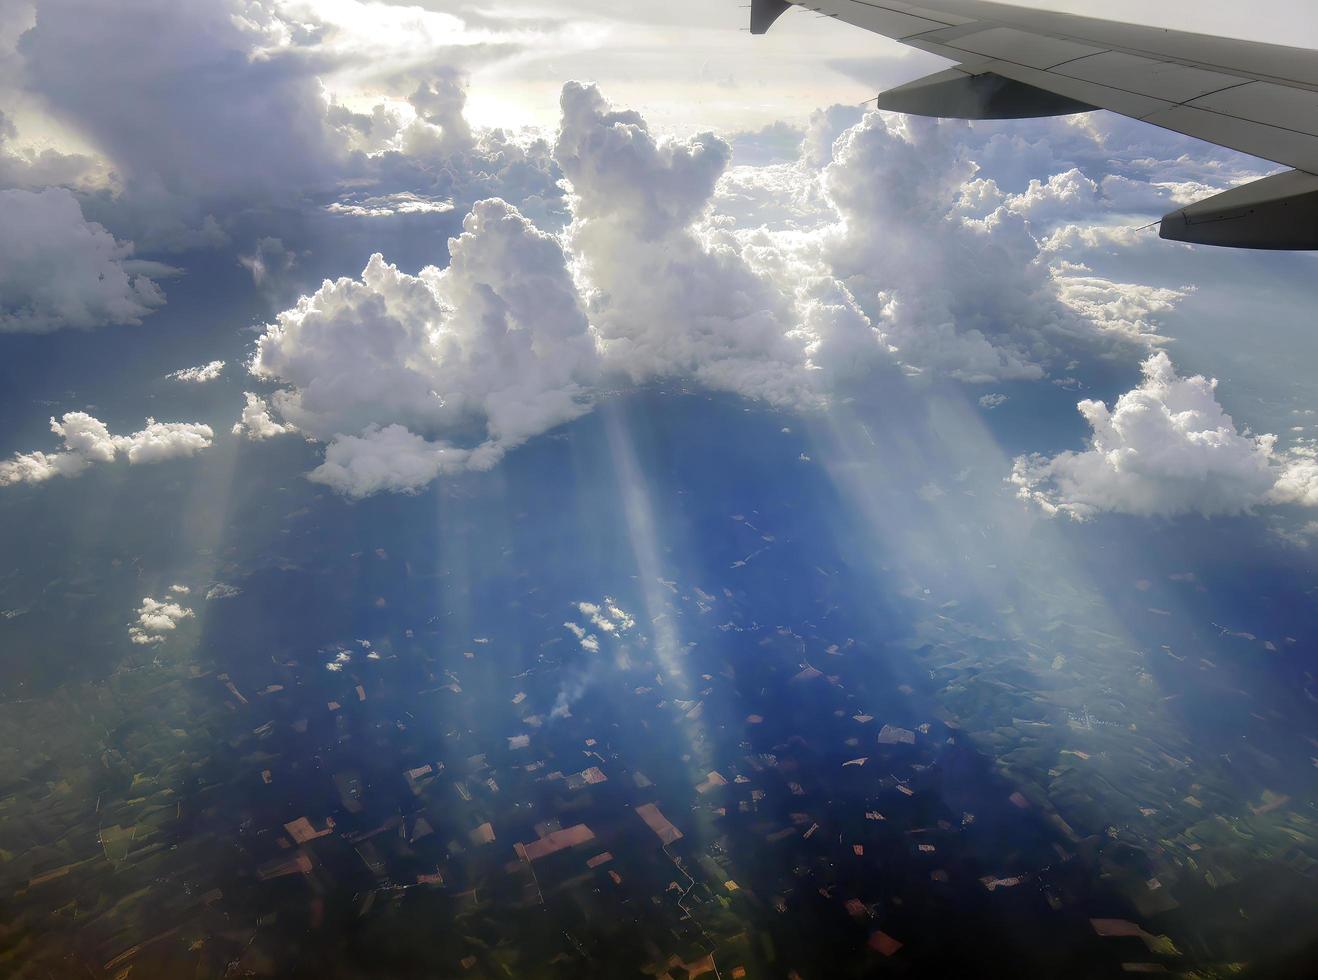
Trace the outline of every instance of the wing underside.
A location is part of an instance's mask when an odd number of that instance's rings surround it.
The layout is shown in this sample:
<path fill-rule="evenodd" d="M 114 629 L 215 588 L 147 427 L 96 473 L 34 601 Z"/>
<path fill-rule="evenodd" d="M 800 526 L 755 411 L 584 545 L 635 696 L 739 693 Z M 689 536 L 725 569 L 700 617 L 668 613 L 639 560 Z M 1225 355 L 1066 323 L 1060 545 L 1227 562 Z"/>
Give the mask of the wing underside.
<path fill-rule="evenodd" d="M 920 4 L 880 0 L 752 0 L 752 31 L 761 34 L 793 6 L 832 17 L 954 61 L 954 68 L 882 93 L 877 100 L 879 108 L 928 115 L 983 119 L 1019 118 L 1104 109 L 1282 164 L 1295 169 L 1201 202 L 1163 218 L 1162 237 L 1186 241 L 1257 248 L 1318 248 L 1318 100 L 1318 52 L 1128 24 L 973 0 L 927 0 Z"/>

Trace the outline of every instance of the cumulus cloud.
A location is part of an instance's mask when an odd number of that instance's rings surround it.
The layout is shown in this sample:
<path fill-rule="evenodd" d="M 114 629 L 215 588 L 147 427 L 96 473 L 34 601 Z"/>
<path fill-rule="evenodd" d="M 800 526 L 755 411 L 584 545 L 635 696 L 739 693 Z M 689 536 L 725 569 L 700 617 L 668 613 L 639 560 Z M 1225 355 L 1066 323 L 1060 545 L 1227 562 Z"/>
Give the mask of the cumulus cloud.
<path fill-rule="evenodd" d="M 1200 376 L 1180 377 L 1166 353 L 1158 352 L 1143 362 L 1143 383 L 1119 397 L 1111 408 L 1099 401 L 1083 400 L 1077 407 L 1092 429 L 1090 448 L 1083 452 L 1066 451 L 1050 459 L 1038 455 L 1017 458 L 1011 478 L 1023 498 L 1035 501 L 1049 514 L 1063 513 L 1083 521 L 1105 511 L 1167 517 L 1196 513 L 1207 516 L 1238 513 L 1273 500 L 1304 500 L 1314 487 L 1306 481 L 1302 457 L 1287 461 L 1275 452 L 1275 436 L 1241 433 L 1216 399 L 1217 381 Z"/>
<path fill-rule="evenodd" d="M 222 373 L 227 363 L 223 360 L 215 360 L 202 365 L 180 369 L 169 374 L 169 378 L 184 382 L 197 384 L 206 383 L 217 379 Z"/>
<path fill-rule="evenodd" d="M 562 90 L 562 123 L 554 155 L 571 184 L 573 221 L 568 238 L 606 367 L 639 382 L 666 376 L 687 376 L 712 388 L 733 391 L 788 406 L 812 401 L 802 340 L 788 335 L 796 324 L 790 298 L 748 265 L 734 240 L 717 234 L 699 235 L 693 225 L 705 212 L 730 158 L 730 146 L 710 133 L 685 141 L 656 139 L 638 113 L 613 110 L 594 87 L 570 83 Z"/>
<path fill-rule="evenodd" d="M 823 248 L 827 271 L 847 285 L 863 311 L 896 349 L 907 367 L 976 383 L 1042 378 L 1061 345 L 1096 339 L 1095 323 L 1061 295 L 1031 227 L 1028 214 L 1066 205 L 1071 198 L 1085 196 L 1086 180 L 1076 173 L 1030 188 L 1015 201 L 990 200 L 991 208 L 982 216 L 960 213 L 965 194 L 979 173 L 966 124 L 871 113 L 839 137 L 823 176 L 824 192 L 840 218 L 840 225 L 824 239 Z"/>
<path fill-rule="evenodd" d="M 182 606 L 178 600 L 170 598 L 158 599 L 144 597 L 138 612 L 136 622 L 129 626 L 129 636 L 132 643 L 139 645 L 156 645 L 164 642 L 167 634 L 173 632 L 183 619 L 193 618 L 195 614 L 192 609 Z M 183 589 L 184 595 L 189 590 Z"/>
<path fill-rule="evenodd" d="M 330 106 L 329 116 L 341 139 L 356 152 L 345 171 L 352 187 L 325 208 L 332 213 L 360 218 L 389 218 L 433 215 L 470 207 L 475 201 L 495 197 L 510 201 L 533 222 L 547 229 L 557 229 L 567 220 L 560 173 L 547 142 L 532 132 L 511 133 L 502 129 L 473 129 L 465 118 L 466 82 L 454 67 L 432 70 L 421 76 L 405 102 L 391 101 L 376 105 L 370 113 L 353 113 L 340 106 Z"/>
<path fill-rule="evenodd" d="M 606 633 L 613 635 L 630 630 L 635 626 L 635 619 L 610 598 L 605 598 L 603 605 L 584 601 L 577 604 L 578 611 L 596 627 Z M 576 633 L 581 628 L 569 626 Z M 579 640 L 582 634 L 578 634 Z"/>
<path fill-rule="evenodd" d="M 813 118 L 796 162 L 734 169 L 720 181 L 705 228 L 738 249 L 749 266 L 795 300 L 796 337 L 809 344 L 809 367 L 825 367 L 826 355 L 812 345 L 824 338 L 810 321 L 820 291 L 847 298 L 829 311 L 848 315 L 825 323 L 848 328 L 831 338 L 840 356 L 833 362 L 861 377 L 886 363 L 898 363 L 908 373 L 980 383 L 1041 379 L 1082 352 L 1106 356 L 1142 352 L 1158 342 L 1158 320 L 1185 296 L 1186 289 L 1124 282 L 1095 272 L 1084 260 L 1110 247 L 1093 229 L 1108 227 L 1115 206 L 1098 184 L 1073 164 L 1048 179 L 1034 179 L 1016 193 L 1003 191 L 980 162 L 993 159 L 998 136 L 989 128 L 836 107 Z M 1053 122 L 1047 140 L 1098 155 L 1096 139 L 1069 124 Z"/>
<path fill-rule="evenodd" d="M 113 436 L 101 421 L 86 413 L 73 412 L 50 421 L 51 429 L 64 443 L 64 451 L 49 454 L 41 451 L 16 455 L 8 460 L 0 461 L 0 486 L 41 483 L 58 476 L 69 477 L 77 476 L 93 464 L 112 462 L 120 453 L 133 465 L 194 456 L 211 445 L 213 433 L 209 426 L 196 423 L 161 423 L 149 418 L 144 429 L 126 436 Z"/>
<path fill-rule="evenodd" d="M 250 370 L 257 376 L 286 385 L 271 398 L 278 417 L 313 439 L 329 444 L 325 463 L 313 477 L 352 497 L 382 490 L 415 491 L 449 469 L 491 466 L 508 448 L 587 411 L 599 357 L 560 245 L 502 200 L 479 201 L 464 223 L 462 235 L 449 242 L 450 264 L 444 271 L 431 266 L 412 276 L 374 255 L 360 278 L 329 282 L 275 319 L 259 340 Z"/>
<path fill-rule="evenodd" d="M 290 424 L 276 422 L 272 417 L 267 401 L 259 395 L 251 392 L 244 392 L 245 403 L 240 419 L 232 428 L 232 434 L 244 437 L 251 441 L 262 441 L 283 434 L 295 432 L 297 428 Z"/>
<path fill-rule="evenodd" d="M 450 245 L 450 265 L 410 274 L 374 255 L 359 279 L 328 281 L 268 325 L 251 364 L 253 374 L 281 386 L 268 403 L 251 396 L 236 431 L 253 437 L 295 429 L 326 446 L 325 461 L 311 477 L 355 498 L 379 491 L 415 492 L 443 474 L 493 466 L 510 447 L 588 411 L 598 390 L 674 377 L 794 409 L 821 408 L 844 386 L 895 368 L 978 383 L 1041 378 L 1078 344 L 1104 351 L 1151 342 L 1158 313 L 1172 309 L 1184 292 L 1107 280 L 1033 233 L 1032 220 L 1058 221 L 1101 203 L 1101 190 L 1075 167 L 1009 195 L 978 173 L 972 128 L 838 108 L 815 117 L 795 162 L 729 171 L 731 147 L 712 133 L 683 139 L 657 137 L 638 113 L 612 108 L 595 87 L 570 82 L 561 92 L 562 121 L 548 168 L 528 164 L 531 173 L 566 177 L 571 221 L 555 240 L 501 199 L 479 201 Z M 365 118 L 332 106 L 341 127 L 383 137 L 383 148 L 368 154 L 375 175 L 401 176 L 421 160 L 441 161 L 456 183 L 427 185 L 425 194 L 475 187 L 462 173 L 481 171 L 499 134 L 476 134 L 462 118 L 464 91 L 456 75 L 430 75 L 411 95 L 411 118 L 383 110 Z"/>
<path fill-rule="evenodd" d="M 1291 503 L 1318 507 L 1318 445 L 1310 442 L 1292 448 L 1283 455 L 1281 463 L 1281 473 L 1270 495 L 1272 501 L 1278 503 Z"/>
<path fill-rule="evenodd" d="M 142 318 L 164 303 L 163 293 L 148 276 L 131 271 L 132 244 L 118 241 L 102 225 L 87 221 L 75 196 L 67 189 L 49 188 L 38 192 L 19 189 L 0 190 L 0 303 L 0 332 L 46 333 L 64 328 L 91 328 L 113 324 L 139 324 Z"/>
<path fill-rule="evenodd" d="M 191 457 L 212 446 L 213 431 L 209 425 L 194 423 L 161 423 L 149 418 L 145 428 L 129 436 L 113 437 L 114 448 L 126 456 L 130 464 L 151 463 L 173 459 Z"/>

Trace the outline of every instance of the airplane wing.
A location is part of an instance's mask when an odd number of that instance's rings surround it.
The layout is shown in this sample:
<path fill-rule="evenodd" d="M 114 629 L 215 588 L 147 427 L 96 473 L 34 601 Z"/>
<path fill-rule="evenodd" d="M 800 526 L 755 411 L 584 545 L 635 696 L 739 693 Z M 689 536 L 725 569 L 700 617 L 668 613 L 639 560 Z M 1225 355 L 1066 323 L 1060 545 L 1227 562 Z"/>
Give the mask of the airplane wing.
<path fill-rule="evenodd" d="M 1205 244 L 1268 249 L 1318 249 L 1318 51 L 1175 31 L 977 0 L 923 0 L 918 4 L 887 0 L 752 0 L 752 33 L 762 34 L 786 11 L 795 7 L 838 19 L 956 62 L 956 67 L 884 92 L 877 100 L 879 108 L 908 113 L 974 119 L 1011 119 L 1104 109 L 1294 168 L 1190 205 L 1162 218 L 1162 238 Z"/>

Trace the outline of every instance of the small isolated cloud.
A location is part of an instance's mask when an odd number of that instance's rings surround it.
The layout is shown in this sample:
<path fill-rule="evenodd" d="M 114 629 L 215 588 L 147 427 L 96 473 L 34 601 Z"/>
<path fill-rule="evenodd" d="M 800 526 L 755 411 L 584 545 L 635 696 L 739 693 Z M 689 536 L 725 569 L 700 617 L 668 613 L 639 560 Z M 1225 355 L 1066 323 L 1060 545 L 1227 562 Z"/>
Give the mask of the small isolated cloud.
<path fill-rule="evenodd" d="M 987 410 L 992 410 L 1006 403 L 1010 399 L 1007 395 L 1000 393 L 991 393 L 981 396 L 978 400 L 978 404 L 983 408 Z"/>
<path fill-rule="evenodd" d="M 182 382 L 200 384 L 216 380 L 222 373 L 226 365 L 224 360 L 215 360 L 203 365 L 181 369 L 170 373 L 168 377 Z"/>
<path fill-rule="evenodd" d="M 616 635 L 631 629 L 635 624 L 634 618 L 615 603 L 612 599 L 606 598 L 603 605 L 584 601 L 577 604 L 578 611 L 600 630 L 611 635 Z M 568 626 L 576 633 L 581 627 Z"/>
<path fill-rule="evenodd" d="M 1081 521 L 1106 511 L 1145 516 L 1172 517 L 1195 512 L 1206 516 L 1238 513 L 1277 499 L 1303 499 L 1309 487 L 1303 476 L 1303 457 L 1289 458 L 1275 454 L 1275 436 L 1241 433 L 1216 399 L 1217 381 L 1198 376 L 1180 378 L 1167 354 L 1159 351 L 1144 362 L 1142 384 L 1119 397 L 1112 408 L 1096 400 L 1081 401 L 1077 407 L 1092 428 L 1091 447 L 1085 452 L 1066 451 L 1050 459 L 1037 455 L 1017 458 L 1011 479 L 1022 497 L 1037 502 L 1048 514 L 1064 513 Z"/>
<path fill-rule="evenodd" d="M 135 324 L 166 301 L 155 281 L 131 270 L 132 244 L 117 241 L 102 225 L 87 221 L 75 196 L 64 188 L 50 188 L 36 192 L 18 189 L 0 190 L 0 328 L 0 332 L 47 333 L 66 328 L 88 329 L 113 324 Z"/>
<path fill-rule="evenodd" d="M 209 588 L 205 594 L 206 600 L 211 600 L 233 598 L 241 594 L 241 589 L 226 583 L 215 583 Z"/>
<path fill-rule="evenodd" d="M 193 610 L 180 605 L 178 601 L 170 598 L 158 599 L 144 597 L 138 613 L 136 622 L 128 627 L 129 636 L 132 643 L 139 645 L 156 645 L 164 642 L 167 633 L 174 631 L 181 620 L 194 617 Z"/>
<path fill-rule="evenodd" d="M 244 437 L 251 441 L 260 441 L 296 431 L 296 427 L 290 424 L 280 423 L 272 419 L 269 406 L 265 399 L 253 392 L 244 392 L 245 403 L 240 419 L 231 429 L 233 435 Z"/>
<path fill-rule="evenodd" d="M 286 247 L 281 239 L 273 237 L 265 237 L 258 241 L 250 254 L 241 254 L 238 258 L 239 264 L 248 270 L 252 277 L 254 284 L 259 288 L 266 288 L 274 286 L 296 266 L 297 255 Z"/>
<path fill-rule="evenodd" d="M 0 462 L 0 487 L 23 483 L 40 483 L 57 476 L 75 477 L 93 464 L 112 462 L 120 453 L 132 464 L 150 463 L 193 456 L 212 445 L 213 432 L 210 426 L 197 423 L 160 423 L 148 418 L 146 427 L 128 436 L 113 436 L 101 421 L 86 413 L 74 412 L 50 420 L 51 430 L 64 442 L 64 450 L 54 453 L 36 452 L 21 454 Z"/>

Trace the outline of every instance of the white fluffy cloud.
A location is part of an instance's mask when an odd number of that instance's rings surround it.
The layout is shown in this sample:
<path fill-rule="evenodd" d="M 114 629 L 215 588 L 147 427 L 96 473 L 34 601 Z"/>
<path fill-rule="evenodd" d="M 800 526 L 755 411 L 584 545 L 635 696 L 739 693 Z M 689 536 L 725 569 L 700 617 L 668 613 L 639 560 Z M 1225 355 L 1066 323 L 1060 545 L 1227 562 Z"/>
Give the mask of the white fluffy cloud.
<path fill-rule="evenodd" d="M 150 597 L 144 597 L 139 608 L 136 622 L 129 626 L 129 636 L 132 643 L 139 645 L 156 645 L 165 641 L 167 634 L 175 630 L 179 622 L 195 615 L 192 609 L 182 606 L 176 598 L 155 599 Z M 186 594 L 189 590 L 183 589 L 181 594 Z M 176 586 L 172 591 L 179 594 Z"/>
<path fill-rule="evenodd" d="M 133 465 L 193 456 L 212 445 L 213 432 L 208 425 L 193 423 L 161 423 L 149 418 L 144 429 L 126 436 L 113 436 L 101 421 L 86 413 L 72 412 L 50 422 L 52 432 L 63 440 L 64 451 L 54 453 L 36 452 L 21 454 L 0 462 L 0 486 L 40 483 L 58 476 L 71 477 L 78 475 L 93 464 L 112 462 L 120 453 Z"/>
<path fill-rule="evenodd" d="M 733 391 L 786 406 L 812 402 L 805 340 L 791 335 L 796 323 L 791 297 L 749 266 L 734 239 L 693 227 L 708 207 L 731 154 L 727 143 L 709 133 L 684 141 L 656 139 L 638 113 L 613 111 L 594 87 L 570 83 L 562 93 L 563 120 L 554 155 L 572 185 L 573 222 L 567 236 L 606 367 L 639 382 L 666 376 L 690 377 L 712 388 Z"/>
<path fill-rule="evenodd" d="M 168 378 L 188 383 L 200 384 L 216 380 L 223 372 L 226 362 L 222 360 L 215 360 L 202 365 L 181 369 L 168 374 Z"/>
<path fill-rule="evenodd" d="M 1291 503 L 1318 507 L 1318 445 L 1307 443 L 1291 448 L 1283 457 L 1281 473 L 1271 493 L 1272 501 L 1278 503 Z"/>
<path fill-rule="evenodd" d="M 162 462 L 171 459 L 191 457 L 212 446 L 213 431 L 209 425 L 194 423 L 161 423 L 149 418 L 145 428 L 128 436 L 114 437 L 113 443 L 116 450 L 123 453 L 131 464 Z"/>
<path fill-rule="evenodd" d="M 1168 355 L 1160 351 L 1143 362 L 1144 382 L 1118 398 L 1113 407 L 1088 399 L 1077 406 L 1093 430 L 1088 451 L 1064 452 L 1050 459 L 1039 456 L 1017 458 L 1012 477 L 1022 497 L 1038 502 L 1047 513 L 1063 513 L 1084 520 L 1105 511 L 1166 518 L 1195 512 L 1207 516 L 1242 512 L 1263 503 L 1289 500 L 1318 504 L 1312 457 L 1285 457 L 1275 453 L 1275 436 L 1241 433 L 1216 399 L 1216 381 L 1199 376 L 1179 377 Z"/>
<path fill-rule="evenodd" d="M 360 278 L 329 282 L 278 317 L 259 340 L 250 370 L 257 376 L 286 385 L 271 398 L 280 419 L 312 438 L 329 444 L 325 463 L 313 477 L 353 497 L 381 490 L 415 491 L 451 466 L 490 466 L 510 447 L 585 412 L 599 365 L 594 339 L 582 310 L 560 245 L 502 200 L 480 201 L 465 221 L 462 235 L 451 241 L 448 269 L 429 267 L 411 276 L 374 255 Z"/>
<path fill-rule="evenodd" d="M 0 328 L 0 332 L 46 333 L 63 328 L 90 328 L 112 324 L 135 324 L 165 301 L 161 291 L 149 277 L 131 271 L 132 244 L 117 241 L 103 226 L 86 220 L 77 199 L 67 189 L 51 188 L 37 192 L 18 189 L 0 190 Z"/>
<path fill-rule="evenodd" d="M 895 348 L 907 368 L 979 383 L 1042 378 L 1060 355 L 1060 349 L 1078 343 L 1105 345 L 1129 331 L 1112 330 L 1118 318 L 1101 316 L 1078 302 L 1066 268 L 1059 276 L 1042 251 L 1033 222 L 1092 206 L 1096 192 L 1088 178 L 1073 170 L 1043 183 L 1035 182 L 1021 195 L 1006 198 L 977 178 L 975 131 L 964 123 L 871 113 L 839 138 L 823 178 L 825 195 L 839 215 L 840 225 L 826 236 L 823 248 L 828 271 L 847 285 L 865 313 Z M 1165 308 L 1176 297 L 1158 293 L 1153 311 Z M 978 203 L 966 211 L 967 194 Z"/>
<path fill-rule="evenodd" d="M 295 432 L 297 428 L 290 424 L 276 422 L 271 415 L 269 405 L 265 399 L 253 392 L 244 392 L 245 403 L 239 420 L 232 428 L 232 434 L 244 437 L 251 441 L 262 441 L 283 434 Z"/>
<path fill-rule="evenodd" d="M 251 395 L 236 431 L 257 438 L 293 428 L 328 448 L 313 478 L 355 498 L 379 491 L 414 492 L 445 473 L 494 465 L 506 450 L 586 411 L 602 387 L 676 377 L 798 410 L 822 407 L 840 387 L 892 368 L 974 382 L 1038 379 L 1072 359 L 1077 345 L 1101 352 L 1144 348 L 1156 334 L 1156 314 L 1172 309 L 1184 291 L 1116 282 L 1083 266 L 1084 249 L 1051 249 L 1031 222 L 1057 223 L 1107 205 L 1099 187 L 1075 167 L 1007 195 L 972 160 L 985 139 L 966 125 L 839 110 L 818 114 L 794 163 L 730 170 L 730 144 L 709 133 L 686 140 L 656 137 L 638 113 L 614 110 L 594 87 L 569 82 L 561 94 L 562 121 L 551 161 L 569 181 L 571 220 L 560 239 L 549 237 L 501 199 L 477 202 L 451 247 L 451 265 L 407 274 L 377 254 L 358 279 L 330 280 L 268 325 L 251 364 L 253 374 L 280 385 L 268 404 Z M 470 191 L 463 169 L 483 166 L 482 138 L 462 121 L 462 87 L 444 75 L 423 83 L 412 95 L 412 121 L 382 111 L 368 118 L 332 109 L 339 126 L 388 137 L 373 157 L 376 177 L 430 158 Z"/>
<path fill-rule="evenodd" d="M 559 227 L 566 219 L 560 176 L 548 143 L 534 133 L 513 133 L 500 129 L 473 130 L 464 116 L 468 92 L 463 77 L 452 68 L 431 69 L 420 77 L 405 103 L 395 100 L 376 105 L 370 113 L 356 113 L 332 104 L 328 115 L 341 140 L 355 151 L 347 170 L 350 188 L 326 208 L 330 213 L 373 219 L 436 214 L 470 207 L 475 201 L 495 197 L 507 200 L 543 228 Z"/>

